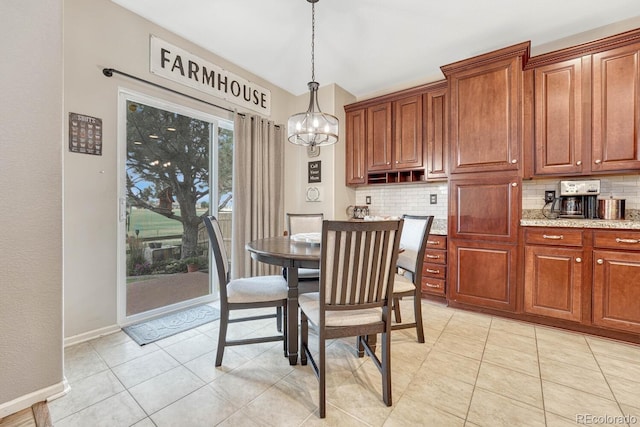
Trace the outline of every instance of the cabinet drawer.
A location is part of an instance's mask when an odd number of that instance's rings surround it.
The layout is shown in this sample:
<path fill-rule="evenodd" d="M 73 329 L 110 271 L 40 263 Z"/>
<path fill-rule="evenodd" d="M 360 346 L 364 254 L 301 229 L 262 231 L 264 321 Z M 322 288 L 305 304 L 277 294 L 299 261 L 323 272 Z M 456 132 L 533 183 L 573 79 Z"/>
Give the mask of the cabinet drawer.
<path fill-rule="evenodd" d="M 429 235 L 427 241 L 426 248 L 429 249 L 441 249 L 446 250 L 447 246 L 447 236 L 439 235 Z"/>
<path fill-rule="evenodd" d="M 625 230 L 617 230 L 615 231 L 598 231 L 594 232 L 594 247 L 601 248 L 608 248 L 640 251 L 640 232 Z"/>
<path fill-rule="evenodd" d="M 525 244 L 536 244 L 560 246 L 574 246 L 583 247 L 583 231 L 581 230 L 554 228 L 535 229 L 529 228 L 525 230 Z"/>
<path fill-rule="evenodd" d="M 426 247 L 424 257 L 424 262 L 440 264 L 446 264 L 446 258 L 447 252 L 444 250 L 439 250 L 427 248 Z"/>
<path fill-rule="evenodd" d="M 444 279 L 446 275 L 446 266 L 440 264 L 428 263 L 424 262 L 423 265 L 423 277 L 428 277 Z"/>
<path fill-rule="evenodd" d="M 421 288 L 422 292 L 443 295 L 445 294 L 445 280 L 428 277 L 423 277 L 422 279 Z"/>

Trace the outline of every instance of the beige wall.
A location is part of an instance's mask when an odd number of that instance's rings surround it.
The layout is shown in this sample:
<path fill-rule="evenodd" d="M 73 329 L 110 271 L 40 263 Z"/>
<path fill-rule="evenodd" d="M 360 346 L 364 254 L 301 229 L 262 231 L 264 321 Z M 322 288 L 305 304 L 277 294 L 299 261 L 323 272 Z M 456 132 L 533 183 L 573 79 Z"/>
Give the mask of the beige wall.
<path fill-rule="evenodd" d="M 0 239 L 0 401 L 0 418 L 61 391 L 63 378 L 62 345 L 62 282 L 62 114 L 63 84 L 62 47 L 62 0 L 3 0 L 0 15 L 0 51 L 3 59 L 0 75 L 0 181 L 3 185 L 0 212 L 2 235 Z"/>

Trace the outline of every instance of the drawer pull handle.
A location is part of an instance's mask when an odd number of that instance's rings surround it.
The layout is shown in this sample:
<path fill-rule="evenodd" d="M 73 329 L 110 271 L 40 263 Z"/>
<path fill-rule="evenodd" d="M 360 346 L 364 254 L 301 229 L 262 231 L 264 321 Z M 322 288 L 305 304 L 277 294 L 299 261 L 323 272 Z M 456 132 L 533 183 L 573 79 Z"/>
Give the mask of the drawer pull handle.
<path fill-rule="evenodd" d="M 597 264 L 602 265 L 604 263 L 603 259 L 599 259 L 595 262 L 597 262 Z"/>
<path fill-rule="evenodd" d="M 581 261 L 582 261 L 580 257 L 579 257 L 577 258 L 576 259 L 576 263 L 581 263 Z"/>
<path fill-rule="evenodd" d="M 542 236 L 544 237 L 542 238 L 546 239 L 557 240 L 561 240 L 563 239 L 563 235 L 546 235 L 546 234 Z"/>
<path fill-rule="evenodd" d="M 640 242 L 640 240 L 636 239 L 629 239 L 621 238 L 617 238 L 615 239 L 616 243 L 625 243 L 636 244 Z"/>
<path fill-rule="evenodd" d="M 428 254 L 427 253 L 426 258 L 433 259 L 440 259 L 440 256 L 438 255 L 434 255 Z"/>
<path fill-rule="evenodd" d="M 427 267 L 426 272 L 434 274 L 438 274 L 441 272 L 438 270 L 428 269 Z"/>
<path fill-rule="evenodd" d="M 430 245 L 439 245 L 440 243 L 439 241 L 435 241 L 429 240 L 426 242 Z"/>
<path fill-rule="evenodd" d="M 427 282 L 425 282 L 425 286 L 429 287 L 430 288 L 439 288 L 440 286 L 436 284 L 432 284 Z"/>

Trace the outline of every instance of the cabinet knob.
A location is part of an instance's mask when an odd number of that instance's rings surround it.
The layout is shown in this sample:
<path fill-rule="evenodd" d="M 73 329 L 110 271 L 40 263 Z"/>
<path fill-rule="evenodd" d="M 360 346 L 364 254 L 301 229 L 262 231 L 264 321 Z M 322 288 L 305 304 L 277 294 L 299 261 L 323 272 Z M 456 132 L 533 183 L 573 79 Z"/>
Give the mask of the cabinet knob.
<path fill-rule="evenodd" d="M 577 161 L 576 164 L 578 166 L 580 166 L 582 163 L 582 161 Z"/>
<path fill-rule="evenodd" d="M 400 161 L 396 160 L 395 163 L 398 164 L 399 162 Z"/>
<path fill-rule="evenodd" d="M 596 164 L 600 164 L 601 162 L 601 160 L 599 159 L 597 159 L 593 162 Z"/>
<path fill-rule="evenodd" d="M 511 162 L 512 164 L 516 164 L 517 163 L 517 159 L 512 159 Z"/>
<path fill-rule="evenodd" d="M 603 259 L 598 259 L 596 262 L 601 265 L 604 263 Z"/>
<path fill-rule="evenodd" d="M 579 257 L 577 258 L 576 259 L 576 263 L 581 263 L 581 261 L 582 261 L 580 257 Z"/>
<path fill-rule="evenodd" d="M 511 183 L 512 188 L 513 187 L 517 187 L 518 185 L 518 183 L 514 182 L 515 183 Z"/>

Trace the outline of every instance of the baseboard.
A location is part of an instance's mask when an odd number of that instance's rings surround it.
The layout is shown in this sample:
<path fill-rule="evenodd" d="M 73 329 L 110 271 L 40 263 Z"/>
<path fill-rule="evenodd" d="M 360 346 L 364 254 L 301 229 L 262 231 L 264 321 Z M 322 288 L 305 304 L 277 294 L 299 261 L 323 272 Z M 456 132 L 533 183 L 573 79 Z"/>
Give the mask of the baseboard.
<path fill-rule="evenodd" d="M 35 403 L 50 400 L 54 397 L 59 397 L 67 393 L 69 389 L 69 385 L 65 378 L 61 382 L 51 386 L 32 392 L 5 403 L 0 404 L 0 419 L 30 407 Z"/>
<path fill-rule="evenodd" d="M 90 331 L 80 334 L 69 337 L 64 338 L 64 346 L 65 348 L 73 345 L 88 341 L 93 339 L 112 334 L 121 330 L 120 326 L 116 325 L 113 325 Z"/>

